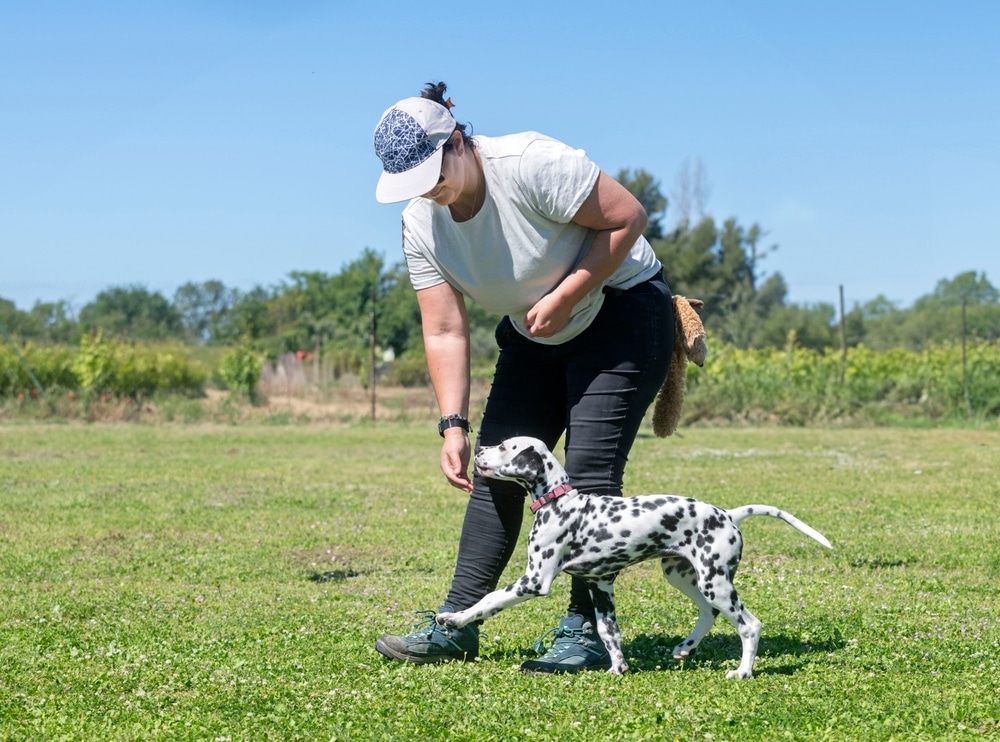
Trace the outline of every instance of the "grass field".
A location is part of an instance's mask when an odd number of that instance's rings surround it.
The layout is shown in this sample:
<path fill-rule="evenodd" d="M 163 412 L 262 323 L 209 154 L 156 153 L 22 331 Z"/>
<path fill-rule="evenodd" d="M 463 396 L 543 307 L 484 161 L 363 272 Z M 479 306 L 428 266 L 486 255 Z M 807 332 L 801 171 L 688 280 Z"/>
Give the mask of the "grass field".
<path fill-rule="evenodd" d="M 147 740 L 373 739 L 538 740 L 931 740 L 1000 739 L 1000 432 L 976 430 L 689 429 L 673 439 L 640 438 L 625 480 L 628 493 L 665 492 L 696 496 L 727 508 L 758 501 L 785 508 L 825 534 L 835 546 L 830 552 L 779 521 L 758 518 L 744 522 L 746 553 L 735 584 L 765 627 L 753 681 L 725 680 L 740 655 L 736 633 L 722 620 L 694 658 L 681 663 L 669 651 L 695 625 L 696 609 L 665 583 L 653 561 L 624 572 L 616 589 L 630 675 L 524 676 L 516 670 L 537 637 L 556 624 L 568 597 L 568 579 L 560 577 L 551 596 L 510 609 L 483 626 L 483 659 L 471 664 L 417 667 L 385 662 L 372 648 L 379 633 L 408 631 L 415 609 L 437 607 L 450 579 L 466 495 L 447 487 L 437 470 L 438 435 L 424 425 L 189 426 L 12 424 L 0 429 L 0 739 Z M 523 538 L 507 576 L 524 569 Z"/>

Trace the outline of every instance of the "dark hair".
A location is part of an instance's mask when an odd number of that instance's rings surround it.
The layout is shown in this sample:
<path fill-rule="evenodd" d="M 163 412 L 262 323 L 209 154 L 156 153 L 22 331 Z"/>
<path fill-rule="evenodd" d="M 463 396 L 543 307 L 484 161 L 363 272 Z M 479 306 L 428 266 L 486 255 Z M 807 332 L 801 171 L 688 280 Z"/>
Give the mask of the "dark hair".
<path fill-rule="evenodd" d="M 445 98 L 445 94 L 447 90 L 447 85 L 443 82 L 432 83 L 428 82 L 421 93 L 422 98 L 431 100 L 445 107 L 450 110 L 455 104 L 451 101 L 450 97 Z M 475 146 L 471 138 L 471 134 L 467 133 L 467 127 L 471 132 L 471 125 L 456 122 L 456 129 L 461 132 L 464 145 L 474 148 Z M 445 145 L 446 149 L 451 149 L 451 143 Z"/>

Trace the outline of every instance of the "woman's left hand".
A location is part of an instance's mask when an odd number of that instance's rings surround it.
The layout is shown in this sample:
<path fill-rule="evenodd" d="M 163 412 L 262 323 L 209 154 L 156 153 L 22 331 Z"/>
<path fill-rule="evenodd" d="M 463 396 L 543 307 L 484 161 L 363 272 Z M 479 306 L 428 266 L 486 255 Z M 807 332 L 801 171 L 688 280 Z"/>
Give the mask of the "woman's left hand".
<path fill-rule="evenodd" d="M 596 232 L 594 238 L 587 252 L 572 271 L 552 291 L 537 302 L 526 315 L 524 324 L 529 336 L 544 338 L 553 336 L 568 324 L 575 305 L 614 273 L 648 225 L 648 218 L 640 202 L 623 186 L 602 171 L 593 189 L 571 221 Z"/>
<path fill-rule="evenodd" d="M 565 327 L 569 321 L 573 305 L 562 299 L 554 292 L 542 297 L 529 311 L 525 317 L 524 324 L 529 336 L 545 338 L 553 336 Z"/>

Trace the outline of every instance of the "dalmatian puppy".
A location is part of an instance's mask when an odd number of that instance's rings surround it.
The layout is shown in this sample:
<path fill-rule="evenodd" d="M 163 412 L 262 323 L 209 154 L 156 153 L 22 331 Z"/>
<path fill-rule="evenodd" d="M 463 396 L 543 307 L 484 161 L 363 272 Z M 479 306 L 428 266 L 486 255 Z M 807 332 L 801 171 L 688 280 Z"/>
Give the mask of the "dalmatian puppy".
<path fill-rule="evenodd" d="M 435 619 L 441 625 L 457 628 L 495 615 L 502 610 L 537 596 L 547 595 L 556 576 L 563 571 L 588 581 L 595 608 L 598 632 L 611 657 L 610 673 L 621 674 L 628 670 L 621 647 L 621 633 L 616 619 L 613 584 L 618 574 L 628 566 L 659 556 L 666 580 L 693 601 L 701 616 L 693 632 L 672 650 L 675 659 L 683 659 L 693 652 L 721 613 L 734 625 L 742 641 L 741 664 L 726 677 L 751 678 L 761 632 L 761 622 L 745 608 L 732 582 L 742 554 L 742 536 L 737 525 L 747 517 L 759 515 L 779 518 L 828 548 L 832 547 L 826 537 L 791 515 L 770 506 L 750 505 L 727 511 L 695 499 L 664 495 L 622 497 L 581 494 L 569 485 L 564 467 L 539 439 L 516 436 L 494 447 L 482 447 L 474 458 L 477 471 L 484 476 L 521 483 L 532 496 L 531 511 L 536 514 L 528 544 L 528 564 L 524 575 L 511 585 L 493 592 L 465 611 L 438 614 Z"/>

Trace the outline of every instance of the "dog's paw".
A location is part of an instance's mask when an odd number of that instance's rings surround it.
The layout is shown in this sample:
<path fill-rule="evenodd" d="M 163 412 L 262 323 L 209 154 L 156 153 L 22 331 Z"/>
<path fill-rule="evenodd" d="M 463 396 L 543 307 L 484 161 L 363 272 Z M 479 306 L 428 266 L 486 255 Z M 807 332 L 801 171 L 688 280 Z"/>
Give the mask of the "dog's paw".
<path fill-rule="evenodd" d="M 726 674 L 726 679 L 748 679 L 752 678 L 752 670 L 745 671 L 740 668 L 731 671 Z"/>
<path fill-rule="evenodd" d="M 438 613 L 435 618 L 438 625 L 454 628 L 459 628 L 456 621 L 456 613 Z"/>
<path fill-rule="evenodd" d="M 672 654 L 674 660 L 683 660 L 694 654 L 697 648 L 697 645 L 691 645 L 687 643 L 683 643 L 674 647 Z"/>

